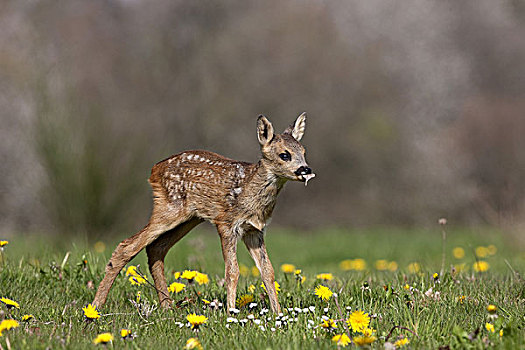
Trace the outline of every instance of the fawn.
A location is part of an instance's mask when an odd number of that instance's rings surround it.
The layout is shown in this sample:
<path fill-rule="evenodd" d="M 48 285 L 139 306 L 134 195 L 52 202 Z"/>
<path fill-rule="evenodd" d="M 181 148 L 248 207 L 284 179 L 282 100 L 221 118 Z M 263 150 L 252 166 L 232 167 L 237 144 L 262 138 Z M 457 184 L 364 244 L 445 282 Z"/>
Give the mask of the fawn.
<path fill-rule="evenodd" d="M 147 253 L 149 267 L 162 307 L 170 307 L 172 302 L 169 296 L 164 270 L 164 258 L 170 248 L 196 226 L 206 220 L 215 225 L 220 237 L 225 265 L 225 281 L 227 289 L 227 308 L 235 307 L 236 293 L 239 271 L 236 254 L 238 240 L 242 239 L 259 270 L 269 298 L 272 312 L 280 312 L 274 282 L 274 271 L 265 249 L 264 236 L 267 221 L 271 217 L 278 194 L 288 180 L 302 181 L 306 184 L 314 175 L 305 160 L 305 149 L 299 142 L 304 134 L 307 114 L 303 113 L 281 134 L 276 134 L 270 121 L 264 116 L 259 116 L 257 122 L 257 137 L 261 147 L 262 158 L 255 164 L 233 160 L 211 152 L 199 150 L 182 152 L 158 163 L 152 168 L 149 180 L 153 193 L 153 210 L 148 224 L 139 232 L 121 242 L 114 251 L 105 269 L 105 275 L 97 290 L 93 305 L 102 306 L 116 277 L 124 266 L 145 247 Z"/>

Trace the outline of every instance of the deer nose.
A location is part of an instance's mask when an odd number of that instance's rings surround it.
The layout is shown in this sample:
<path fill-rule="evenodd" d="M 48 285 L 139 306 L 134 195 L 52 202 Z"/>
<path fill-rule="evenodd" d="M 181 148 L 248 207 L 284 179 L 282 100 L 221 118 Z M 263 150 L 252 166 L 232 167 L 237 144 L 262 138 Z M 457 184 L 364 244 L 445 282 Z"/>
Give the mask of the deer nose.
<path fill-rule="evenodd" d="M 312 169 L 306 166 L 301 166 L 301 167 L 297 169 L 294 173 L 298 176 L 303 175 L 308 175 L 312 173 Z"/>

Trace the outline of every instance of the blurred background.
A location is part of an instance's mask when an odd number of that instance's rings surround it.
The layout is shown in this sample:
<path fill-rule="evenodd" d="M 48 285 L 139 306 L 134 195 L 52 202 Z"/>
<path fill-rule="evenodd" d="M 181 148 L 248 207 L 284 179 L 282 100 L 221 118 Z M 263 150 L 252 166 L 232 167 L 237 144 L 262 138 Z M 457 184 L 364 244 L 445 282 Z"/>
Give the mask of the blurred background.
<path fill-rule="evenodd" d="M 151 195 L 147 179 L 154 163 L 186 149 L 208 149 L 237 160 L 256 161 L 260 152 L 255 131 L 257 115 L 266 114 L 280 132 L 304 110 L 308 113 L 306 136 L 307 160 L 318 176 L 307 186 L 290 182 L 278 201 L 272 225 L 307 229 L 388 225 L 420 227 L 435 226 L 441 216 L 460 226 L 497 226 L 517 238 L 525 236 L 525 7 L 522 0 L 436 1 L 261 1 L 86 1 L 27 1 L 5 0 L 0 5 L 0 230 L 4 235 L 25 232 L 84 234 L 95 239 L 107 234 L 128 235 L 146 224 L 151 208 Z"/>

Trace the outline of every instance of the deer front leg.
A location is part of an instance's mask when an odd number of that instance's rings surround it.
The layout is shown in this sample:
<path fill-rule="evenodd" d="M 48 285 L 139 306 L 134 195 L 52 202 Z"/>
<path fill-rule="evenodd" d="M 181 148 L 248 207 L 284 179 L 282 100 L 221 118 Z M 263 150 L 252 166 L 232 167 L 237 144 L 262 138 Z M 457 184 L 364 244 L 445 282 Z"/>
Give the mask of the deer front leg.
<path fill-rule="evenodd" d="M 279 314 L 281 311 L 275 287 L 274 271 L 265 247 L 263 233 L 259 231 L 253 231 L 247 233 L 243 236 L 243 240 L 256 265 L 259 270 L 269 298 L 272 311 Z"/>
<path fill-rule="evenodd" d="M 237 249 L 237 239 L 229 227 L 225 226 L 217 226 L 221 241 L 223 257 L 225 262 L 225 280 L 227 291 L 227 305 L 228 309 L 235 308 L 236 292 L 239 275 L 239 270 L 236 253 Z"/>

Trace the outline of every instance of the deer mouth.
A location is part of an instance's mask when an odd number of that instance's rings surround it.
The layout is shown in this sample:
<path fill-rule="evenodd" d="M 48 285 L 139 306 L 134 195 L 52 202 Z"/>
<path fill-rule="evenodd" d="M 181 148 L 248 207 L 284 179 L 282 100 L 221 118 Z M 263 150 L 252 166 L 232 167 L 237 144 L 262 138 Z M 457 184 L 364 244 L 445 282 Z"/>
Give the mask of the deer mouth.
<path fill-rule="evenodd" d="M 309 180 L 310 180 L 316 176 L 314 173 L 309 173 L 311 174 L 303 174 L 299 175 L 299 180 L 305 183 L 305 188 L 307 185 Z"/>

